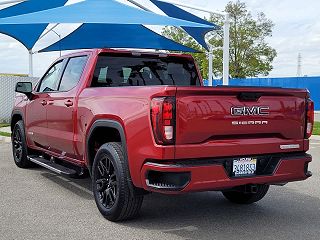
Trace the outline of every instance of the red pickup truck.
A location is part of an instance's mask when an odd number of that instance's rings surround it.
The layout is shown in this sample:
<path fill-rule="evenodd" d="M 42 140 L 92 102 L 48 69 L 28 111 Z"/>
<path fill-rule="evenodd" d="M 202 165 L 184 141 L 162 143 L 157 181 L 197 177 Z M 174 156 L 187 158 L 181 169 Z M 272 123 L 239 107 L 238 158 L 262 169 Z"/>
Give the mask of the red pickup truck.
<path fill-rule="evenodd" d="M 155 52 L 149 53 L 95 49 L 65 56 L 57 60 L 44 75 L 34 88 L 31 83 L 19 82 L 16 87 L 17 96 L 11 122 L 14 161 L 18 167 L 25 168 L 37 163 L 57 173 L 75 177 L 89 173 L 92 179 L 93 194 L 98 208 L 104 217 L 112 221 L 118 221 L 135 217 L 139 212 L 145 194 L 149 192 L 158 192 L 166 194 L 176 194 L 200 191 L 221 191 L 226 198 L 232 202 L 242 204 L 250 204 L 258 201 L 266 195 L 270 185 L 282 185 L 288 182 L 304 180 L 312 175 L 307 166 L 312 159 L 307 153 L 313 126 L 313 105 L 307 90 L 276 88 L 222 86 L 218 87 L 203 87 L 200 74 L 192 57 L 188 55 L 168 54 Z"/>

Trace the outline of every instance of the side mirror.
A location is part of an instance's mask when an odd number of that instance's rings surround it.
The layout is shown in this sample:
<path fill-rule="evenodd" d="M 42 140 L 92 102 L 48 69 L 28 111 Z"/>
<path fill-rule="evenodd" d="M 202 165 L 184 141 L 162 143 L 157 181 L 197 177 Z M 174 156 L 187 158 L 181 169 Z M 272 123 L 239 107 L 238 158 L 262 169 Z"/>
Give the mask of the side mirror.
<path fill-rule="evenodd" d="M 23 93 L 24 94 L 29 98 L 31 97 L 32 93 L 32 83 L 30 82 L 18 82 L 16 85 L 15 92 L 19 93 Z"/>

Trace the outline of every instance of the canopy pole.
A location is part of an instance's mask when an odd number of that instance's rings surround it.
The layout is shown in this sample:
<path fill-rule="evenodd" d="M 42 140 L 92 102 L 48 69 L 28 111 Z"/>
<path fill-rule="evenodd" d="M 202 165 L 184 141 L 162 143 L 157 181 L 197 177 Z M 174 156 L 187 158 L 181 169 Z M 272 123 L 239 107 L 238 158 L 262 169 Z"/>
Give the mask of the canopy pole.
<path fill-rule="evenodd" d="M 210 44 L 208 58 L 209 62 L 209 66 L 208 79 L 208 86 L 213 86 L 213 46 L 211 45 Z"/>
<path fill-rule="evenodd" d="M 217 14 L 224 15 L 225 17 L 224 27 L 223 50 L 223 85 L 228 85 L 229 83 L 229 59 L 230 35 L 230 22 L 229 15 L 228 13 L 214 12 L 204 8 L 201 8 L 197 6 L 193 6 L 181 3 L 176 2 L 171 0 L 161 0 L 164 2 L 170 3 L 174 5 L 191 9 L 208 13 L 213 14 Z M 209 68 L 209 76 L 213 72 L 210 68 L 210 65 Z M 209 54 L 209 66 L 210 64 L 210 52 Z M 210 83 L 210 76 L 209 78 L 209 85 Z"/>
<path fill-rule="evenodd" d="M 29 77 L 33 77 L 33 54 L 32 50 L 29 50 Z"/>
<path fill-rule="evenodd" d="M 126 0 L 129 2 L 133 4 L 146 11 L 151 12 L 151 10 L 139 3 L 134 0 Z"/>
<path fill-rule="evenodd" d="M 24 2 L 26 0 L 6 0 L 8 1 L 4 1 L 0 2 L 0 5 L 2 5 L 14 3 Z"/>
<path fill-rule="evenodd" d="M 223 85 L 229 85 L 229 60 L 230 54 L 229 56 L 230 34 L 230 23 L 229 14 L 226 14 L 225 17 L 224 28 L 223 26 L 224 31 L 223 48 Z"/>
<path fill-rule="evenodd" d="M 39 38 L 39 40 L 43 38 L 45 36 L 51 31 L 53 31 L 53 29 L 54 29 L 60 24 L 58 23 L 54 25 L 49 29 L 45 32 L 43 33 L 42 34 Z"/>

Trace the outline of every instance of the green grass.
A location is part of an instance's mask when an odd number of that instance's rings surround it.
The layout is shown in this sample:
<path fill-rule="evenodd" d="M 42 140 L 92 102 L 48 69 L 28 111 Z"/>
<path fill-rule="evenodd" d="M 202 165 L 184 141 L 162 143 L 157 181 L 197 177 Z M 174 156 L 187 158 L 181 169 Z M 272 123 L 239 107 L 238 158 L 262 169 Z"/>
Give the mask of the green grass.
<path fill-rule="evenodd" d="M 10 124 L 4 123 L 0 123 L 0 136 L 11 137 L 11 133 L 3 132 L 1 130 L 2 127 L 6 127 L 10 126 Z"/>
<path fill-rule="evenodd" d="M 320 135 L 320 122 L 315 122 L 313 132 L 314 135 Z"/>
<path fill-rule="evenodd" d="M 0 131 L 0 136 L 11 137 L 11 133 L 3 132 Z"/>
<path fill-rule="evenodd" d="M 15 76 L 22 77 L 26 77 L 29 75 L 25 74 L 12 74 L 4 73 L 0 73 L 0 76 Z"/>

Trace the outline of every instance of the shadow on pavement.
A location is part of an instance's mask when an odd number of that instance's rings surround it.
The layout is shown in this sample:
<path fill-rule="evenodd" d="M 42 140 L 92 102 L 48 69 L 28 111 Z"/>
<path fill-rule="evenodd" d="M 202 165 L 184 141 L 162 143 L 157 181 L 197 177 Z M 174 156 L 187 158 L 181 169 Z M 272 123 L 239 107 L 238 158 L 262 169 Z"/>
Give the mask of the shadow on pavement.
<path fill-rule="evenodd" d="M 172 196 L 168 196 L 159 194 L 150 194 L 145 196 L 145 200 L 142 207 L 140 218 L 130 221 L 119 223 L 116 224 L 131 228 L 165 233 L 186 239 L 279 239 L 319 239 L 320 233 L 320 199 L 318 198 L 298 193 L 286 187 L 271 187 L 271 189 L 265 198 L 258 203 L 250 205 L 238 205 L 232 204 L 225 200 L 220 192 L 206 192 Z M 54 182 L 60 186 L 74 193 L 81 198 L 94 201 L 91 191 L 91 183 L 90 178 L 84 179 L 73 179 L 60 176 L 50 172 L 41 172 L 42 176 Z"/>
<path fill-rule="evenodd" d="M 41 175 L 49 180 L 70 191 L 82 198 L 88 200 L 94 200 L 92 193 L 91 183 L 91 179 L 90 178 L 80 179 L 69 178 L 50 172 L 42 172 Z"/>
<path fill-rule="evenodd" d="M 176 235 L 186 239 L 319 239 L 320 229 L 320 199 L 301 194 L 298 194 L 285 188 L 273 187 L 266 197 L 258 203 L 251 205 L 238 205 L 232 204 L 225 200 L 220 192 L 209 192 L 183 195 L 181 196 L 166 196 L 157 194 L 153 194 L 146 197 L 142 209 L 140 218 L 134 221 L 122 223 L 122 225 L 151 230 L 156 230 Z"/>

